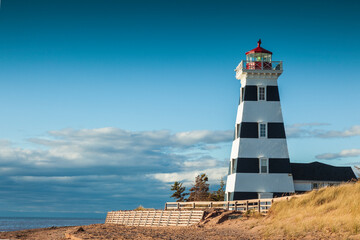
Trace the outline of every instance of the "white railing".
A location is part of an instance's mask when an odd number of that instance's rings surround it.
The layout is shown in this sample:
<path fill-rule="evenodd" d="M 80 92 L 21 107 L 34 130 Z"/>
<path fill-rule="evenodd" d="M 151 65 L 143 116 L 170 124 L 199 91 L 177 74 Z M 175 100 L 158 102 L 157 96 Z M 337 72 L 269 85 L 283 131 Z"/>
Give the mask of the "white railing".
<path fill-rule="evenodd" d="M 258 61 L 260 62 L 254 61 L 250 61 L 242 60 L 235 70 L 238 71 L 242 71 L 247 70 L 245 71 L 252 70 L 260 70 L 277 71 L 281 71 L 283 70 L 283 66 L 282 61 L 274 61 L 268 62 Z"/>

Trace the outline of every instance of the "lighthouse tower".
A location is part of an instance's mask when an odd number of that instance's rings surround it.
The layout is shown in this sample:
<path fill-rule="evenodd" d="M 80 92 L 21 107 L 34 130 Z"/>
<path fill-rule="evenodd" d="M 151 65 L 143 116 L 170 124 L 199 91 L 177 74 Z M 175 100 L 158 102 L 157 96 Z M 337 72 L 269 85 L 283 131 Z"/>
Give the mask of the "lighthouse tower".
<path fill-rule="evenodd" d="M 294 185 L 292 176 L 282 115 L 277 81 L 278 77 L 283 73 L 282 61 L 272 61 L 272 52 L 261 47 L 261 40 L 259 40 L 256 48 L 246 53 L 246 60 L 241 61 L 235 70 L 237 79 L 241 80 L 240 99 L 236 119 L 234 139 L 232 146 L 229 172 L 226 185 L 226 197 L 227 201 L 262 198 L 270 198 L 288 193 L 294 192 Z"/>

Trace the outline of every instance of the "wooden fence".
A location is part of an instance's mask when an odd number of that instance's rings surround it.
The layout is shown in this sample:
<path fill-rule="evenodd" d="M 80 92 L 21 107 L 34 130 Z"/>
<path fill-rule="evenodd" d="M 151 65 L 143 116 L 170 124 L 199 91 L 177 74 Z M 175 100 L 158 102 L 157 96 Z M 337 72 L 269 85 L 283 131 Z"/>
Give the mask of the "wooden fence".
<path fill-rule="evenodd" d="M 165 210 L 186 210 L 193 209 L 193 210 L 197 209 L 202 210 L 210 208 L 230 210 L 233 210 L 241 212 L 254 211 L 266 214 L 270 208 L 273 203 L 277 201 L 289 200 L 290 197 L 280 197 L 282 198 L 262 199 L 258 199 L 238 201 L 231 201 L 207 202 L 203 201 L 195 202 L 167 202 L 165 205 Z"/>
<path fill-rule="evenodd" d="M 199 223 L 203 217 L 204 211 L 195 210 L 187 211 L 177 211 L 179 210 L 171 211 L 154 210 L 152 211 L 114 211 L 108 212 L 105 222 L 106 223 L 121 224 L 131 226 L 188 226 L 194 224 Z"/>

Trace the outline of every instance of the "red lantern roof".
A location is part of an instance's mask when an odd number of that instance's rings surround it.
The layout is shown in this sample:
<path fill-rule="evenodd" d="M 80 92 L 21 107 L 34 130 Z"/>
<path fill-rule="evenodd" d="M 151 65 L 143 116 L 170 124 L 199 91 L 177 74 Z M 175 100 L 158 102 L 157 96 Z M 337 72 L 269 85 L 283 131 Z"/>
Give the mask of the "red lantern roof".
<path fill-rule="evenodd" d="M 261 43 L 261 39 L 259 39 L 258 44 L 259 45 L 255 48 L 247 52 L 246 51 L 246 55 L 250 54 L 251 53 L 267 53 L 271 54 L 273 53 L 269 51 L 261 47 L 260 48 Z"/>

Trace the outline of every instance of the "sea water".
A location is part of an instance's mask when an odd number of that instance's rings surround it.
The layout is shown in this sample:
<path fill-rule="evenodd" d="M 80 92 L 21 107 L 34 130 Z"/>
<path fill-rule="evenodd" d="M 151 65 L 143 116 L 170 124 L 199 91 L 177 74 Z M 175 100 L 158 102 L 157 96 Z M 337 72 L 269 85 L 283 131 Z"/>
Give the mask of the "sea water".
<path fill-rule="evenodd" d="M 100 223 L 104 223 L 106 219 L 83 218 L 57 218 L 35 217 L 0 217 L 0 232 L 9 231 L 14 231 L 27 229 L 42 228 L 52 227 L 53 226 L 57 227 L 62 226 L 73 226 L 86 225 Z"/>

